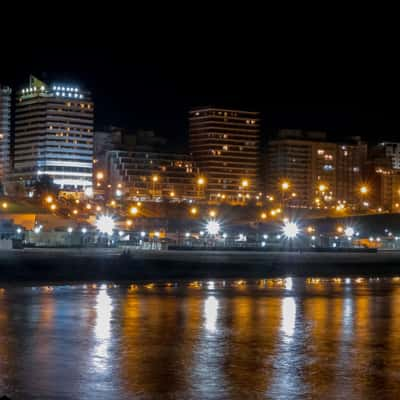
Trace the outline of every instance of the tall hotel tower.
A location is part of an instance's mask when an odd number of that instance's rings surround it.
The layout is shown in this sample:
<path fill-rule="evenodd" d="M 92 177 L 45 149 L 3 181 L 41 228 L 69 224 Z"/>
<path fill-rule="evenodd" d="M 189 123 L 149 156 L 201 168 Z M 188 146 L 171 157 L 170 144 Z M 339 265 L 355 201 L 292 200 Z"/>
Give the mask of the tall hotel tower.
<path fill-rule="evenodd" d="M 8 177 L 10 165 L 10 132 L 11 110 L 11 89 L 0 85 L 0 183 L 4 183 L 5 179 Z"/>
<path fill-rule="evenodd" d="M 31 75 L 29 85 L 18 93 L 17 99 L 15 123 L 14 172 L 15 178 L 24 181 L 27 186 L 31 185 L 42 175 L 49 175 L 60 188 L 66 191 L 82 191 L 92 188 L 93 147 L 93 134 L 94 116 L 93 103 L 90 97 L 90 93 L 73 85 L 63 84 L 56 84 L 49 86 Z"/>

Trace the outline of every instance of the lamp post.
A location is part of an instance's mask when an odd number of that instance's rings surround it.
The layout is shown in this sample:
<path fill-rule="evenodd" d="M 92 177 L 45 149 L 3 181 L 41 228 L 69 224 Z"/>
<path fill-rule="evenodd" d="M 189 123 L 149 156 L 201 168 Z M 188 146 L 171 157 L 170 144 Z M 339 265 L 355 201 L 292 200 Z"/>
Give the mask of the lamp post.
<path fill-rule="evenodd" d="M 158 184 L 159 179 L 158 175 L 153 175 L 152 178 L 152 197 L 155 198 L 156 186 L 157 182 Z"/>
<path fill-rule="evenodd" d="M 205 178 L 201 176 L 197 179 L 196 183 L 197 191 L 197 196 L 199 200 L 201 196 L 202 198 L 204 194 L 203 188 L 204 189 L 205 182 Z"/>
<path fill-rule="evenodd" d="M 360 198 L 360 210 L 361 210 L 363 206 L 369 192 L 369 189 L 367 185 L 363 185 L 359 188 Z"/>
<path fill-rule="evenodd" d="M 282 181 L 280 185 L 281 193 L 281 199 L 282 209 L 284 213 L 285 211 L 285 194 L 289 189 L 291 185 L 290 184 L 288 181 L 284 180 L 285 181 Z"/>

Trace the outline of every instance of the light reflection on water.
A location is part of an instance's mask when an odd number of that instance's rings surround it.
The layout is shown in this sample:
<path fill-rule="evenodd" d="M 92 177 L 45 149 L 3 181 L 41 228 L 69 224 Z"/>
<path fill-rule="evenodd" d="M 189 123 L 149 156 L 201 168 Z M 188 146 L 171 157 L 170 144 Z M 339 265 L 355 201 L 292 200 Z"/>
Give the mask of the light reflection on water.
<path fill-rule="evenodd" d="M 56 398 L 86 399 L 179 398 L 223 399 L 260 398 L 344 398 L 351 399 L 396 397 L 400 380 L 400 280 L 396 278 L 312 278 L 290 278 L 255 281 L 219 281 L 130 284 L 126 286 L 104 285 L 81 285 L 26 288 L 18 287 L 3 287 L 0 293 L 0 396 L 6 394 L 13 399 Z"/>

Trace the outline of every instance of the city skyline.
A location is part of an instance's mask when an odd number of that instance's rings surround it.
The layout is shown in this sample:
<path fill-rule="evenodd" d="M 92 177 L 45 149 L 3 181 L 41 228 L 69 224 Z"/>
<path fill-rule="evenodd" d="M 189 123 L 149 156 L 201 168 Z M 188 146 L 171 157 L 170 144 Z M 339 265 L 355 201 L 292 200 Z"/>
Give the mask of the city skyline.
<path fill-rule="evenodd" d="M 263 71 L 264 63 L 252 68 L 243 62 L 231 63 L 232 55 L 225 59 L 217 56 L 211 65 L 190 56 L 184 63 L 182 57 L 169 61 L 159 57 L 147 57 L 139 52 L 137 59 L 130 57 L 118 50 L 77 48 L 79 49 L 60 49 L 48 56 L 44 55 L 38 60 L 33 50 L 26 50 L 22 61 L 19 55 L 2 66 L 0 77 L 3 84 L 12 86 L 14 90 L 20 89 L 30 72 L 47 81 L 59 79 L 84 86 L 91 91 L 98 111 L 96 118 L 96 129 L 101 129 L 106 125 L 115 125 L 116 120 L 123 127 L 134 129 L 140 128 L 155 129 L 158 134 L 167 138 L 171 147 L 182 149 L 182 139 L 188 136 L 187 111 L 197 106 L 227 107 L 260 112 L 263 123 L 262 135 L 269 136 L 272 129 L 289 128 L 326 130 L 335 138 L 341 139 L 345 136 L 360 135 L 367 141 L 395 140 L 397 129 L 400 124 L 395 105 L 387 105 L 365 98 L 365 103 L 354 101 L 354 97 L 336 97 L 342 87 L 324 82 L 320 87 L 315 80 L 294 82 L 296 76 L 285 76 L 286 69 L 272 77 L 270 73 Z"/>

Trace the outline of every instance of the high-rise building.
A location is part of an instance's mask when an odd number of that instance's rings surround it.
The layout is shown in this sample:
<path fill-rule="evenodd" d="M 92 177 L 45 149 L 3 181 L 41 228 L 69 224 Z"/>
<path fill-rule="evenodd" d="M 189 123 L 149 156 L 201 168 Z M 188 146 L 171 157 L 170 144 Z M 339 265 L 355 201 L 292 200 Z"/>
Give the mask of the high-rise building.
<path fill-rule="evenodd" d="M 370 153 L 375 159 L 377 156 L 384 157 L 391 160 L 391 168 L 396 169 L 400 169 L 400 143 L 388 142 L 383 142 L 370 149 Z"/>
<path fill-rule="evenodd" d="M 157 200 L 166 199 L 174 201 L 191 200 L 199 197 L 196 188 L 196 169 L 190 157 L 186 154 L 171 153 L 165 150 L 166 139 L 156 136 L 154 131 L 148 130 L 139 130 L 135 132 L 130 132 L 124 129 L 113 127 L 111 131 L 111 137 L 112 149 L 105 152 L 105 168 L 102 172 L 114 197 L 114 191 L 122 192 L 130 198 L 139 200 Z M 95 187 L 102 186 L 102 182 L 96 182 Z"/>
<path fill-rule="evenodd" d="M 107 166 L 106 175 L 109 183 L 113 189 L 121 188 L 120 192 L 125 194 L 130 198 L 138 200 L 157 200 L 166 199 L 179 201 L 184 200 L 192 200 L 197 198 L 195 169 L 189 156 L 182 154 L 148 151 L 144 151 L 139 149 L 133 150 L 113 150 L 107 152 L 107 158 L 106 162 Z"/>
<path fill-rule="evenodd" d="M 189 112 L 189 140 L 190 152 L 197 166 L 204 175 L 206 186 L 206 190 L 209 199 L 216 200 L 222 197 L 232 201 L 239 201 L 244 197 L 252 198 L 260 189 L 260 121 L 258 112 L 250 112 L 223 108 L 206 107 L 194 109 Z"/>
<path fill-rule="evenodd" d="M 5 179 L 7 179 L 10 171 L 10 134 L 11 112 L 11 89 L 8 87 L 0 85 L 0 183 L 4 183 Z"/>
<path fill-rule="evenodd" d="M 269 142 L 267 147 L 266 186 L 267 194 L 278 196 L 294 207 L 321 208 L 328 208 L 332 206 L 338 201 L 352 204 L 356 202 L 356 192 L 361 181 L 361 168 L 366 157 L 366 145 L 358 140 L 351 139 L 347 145 L 327 141 L 327 135 L 323 132 L 313 132 L 297 130 L 281 130 L 274 139 Z M 282 189 L 282 184 L 286 180 L 289 184 L 289 188 Z"/>
<path fill-rule="evenodd" d="M 367 158 L 367 144 L 361 141 L 361 137 L 355 136 L 356 137 L 351 137 L 344 143 L 337 144 L 336 159 L 336 199 L 343 201 L 345 200 L 352 205 L 357 205 L 362 200 L 362 196 L 360 196 L 360 187 L 364 177 L 364 171 Z"/>
<path fill-rule="evenodd" d="M 40 175 L 48 175 L 53 178 L 55 184 L 67 191 L 81 191 L 92 187 L 94 111 L 90 93 L 70 84 L 58 84 L 48 85 L 31 76 L 29 86 L 19 92 L 17 98 L 15 124 L 14 171 L 14 177 L 22 181 L 29 186 L 37 180 Z"/>
<path fill-rule="evenodd" d="M 381 143 L 369 149 L 368 160 L 366 164 L 365 179 L 366 185 L 368 185 L 369 191 L 367 198 L 370 206 L 373 208 L 379 208 L 400 212 L 400 169 L 395 167 L 398 165 L 397 159 L 398 147 L 396 143 L 391 143 L 387 145 L 386 143 Z"/>

